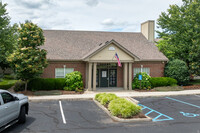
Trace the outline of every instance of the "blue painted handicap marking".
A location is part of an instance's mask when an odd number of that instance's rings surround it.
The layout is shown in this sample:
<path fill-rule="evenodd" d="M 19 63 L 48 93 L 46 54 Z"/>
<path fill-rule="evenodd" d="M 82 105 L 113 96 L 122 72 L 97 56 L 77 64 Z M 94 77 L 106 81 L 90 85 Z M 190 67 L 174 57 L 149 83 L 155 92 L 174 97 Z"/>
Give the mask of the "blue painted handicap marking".
<path fill-rule="evenodd" d="M 157 121 L 161 121 L 174 120 L 173 118 L 161 113 L 146 106 L 141 104 L 137 104 L 142 107 L 142 110 L 148 110 L 150 111 L 145 114 L 147 116 L 152 113 L 156 113 L 158 115 L 156 117 L 151 120 L 155 122 Z"/>
<path fill-rule="evenodd" d="M 181 112 L 180 113 L 184 115 L 182 116 L 189 117 L 196 117 L 200 116 L 200 114 L 189 113 Z"/>

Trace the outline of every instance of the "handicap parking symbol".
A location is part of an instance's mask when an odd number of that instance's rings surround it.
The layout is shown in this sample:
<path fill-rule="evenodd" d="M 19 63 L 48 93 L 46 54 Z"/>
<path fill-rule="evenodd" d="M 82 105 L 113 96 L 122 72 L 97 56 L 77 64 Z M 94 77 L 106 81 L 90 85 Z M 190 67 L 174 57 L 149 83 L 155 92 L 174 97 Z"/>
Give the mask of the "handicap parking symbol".
<path fill-rule="evenodd" d="M 182 116 L 189 117 L 196 117 L 200 116 L 200 114 L 189 113 L 181 112 L 180 113 L 184 115 Z"/>

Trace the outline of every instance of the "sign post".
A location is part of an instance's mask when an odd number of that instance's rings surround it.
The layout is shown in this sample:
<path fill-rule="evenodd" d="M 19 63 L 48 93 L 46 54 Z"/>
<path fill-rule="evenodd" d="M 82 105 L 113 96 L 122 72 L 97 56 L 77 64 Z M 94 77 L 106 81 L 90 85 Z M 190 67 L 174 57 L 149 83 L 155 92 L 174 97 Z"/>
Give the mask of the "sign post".
<path fill-rule="evenodd" d="M 141 90 L 141 85 L 142 75 L 139 75 L 138 80 L 139 78 L 140 84 L 140 88 Z"/>

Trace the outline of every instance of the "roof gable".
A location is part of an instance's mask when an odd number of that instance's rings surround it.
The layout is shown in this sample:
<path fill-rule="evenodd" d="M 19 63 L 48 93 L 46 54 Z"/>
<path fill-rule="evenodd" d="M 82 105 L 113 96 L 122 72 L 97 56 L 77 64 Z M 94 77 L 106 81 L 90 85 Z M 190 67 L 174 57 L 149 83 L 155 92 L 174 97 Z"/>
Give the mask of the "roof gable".
<path fill-rule="evenodd" d="M 133 54 L 117 42 L 114 40 L 110 40 L 112 41 L 108 41 L 103 44 L 102 44 L 98 47 L 93 50 L 85 56 L 83 57 L 84 61 L 111 61 L 115 62 L 117 61 L 115 57 L 114 59 L 115 53 L 117 53 L 121 62 L 132 61 L 136 61 L 134 60 L 138 61 L 139 59 L 138 57 Z"/>

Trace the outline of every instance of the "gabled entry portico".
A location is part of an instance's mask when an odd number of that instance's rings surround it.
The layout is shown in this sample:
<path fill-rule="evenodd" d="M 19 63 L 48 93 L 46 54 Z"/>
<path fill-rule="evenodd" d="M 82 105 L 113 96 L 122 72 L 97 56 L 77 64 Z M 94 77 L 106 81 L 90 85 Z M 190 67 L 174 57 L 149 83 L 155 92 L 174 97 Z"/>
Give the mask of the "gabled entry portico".
<path fill-rule="evenodd" d="M 133 79 L 132 66 L 133 62 L 139 60 L 139 58 L 130 53 L 127 49 L 123 48 L 120 44 L 113 40 L 109 42 L 107 42 L 101 46 L 95 51 L 93 51 L 86 57 L 85 61 L 89 63 L 86 64 L 86 88 L 88 88 L 88 90 L 96 90 L 97 87 L 104 87 L 102 88 L 109 87 L 123 87 L 125 91 L 126 90 L 131 90 L 132 88 L 132 77 Z M 122 67 L 119 67 L 117 63 L 117 59 L 115 57 L 115 53 L 117 53 L 119 57 Z"/>

